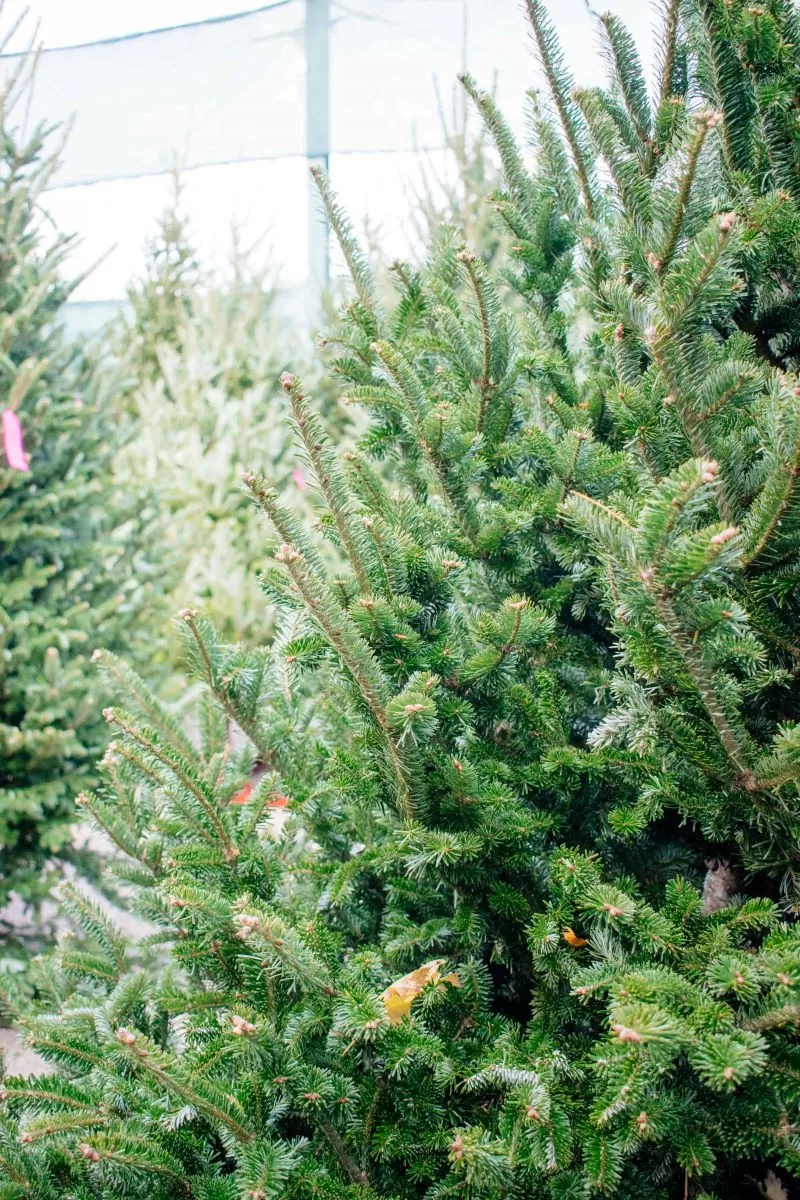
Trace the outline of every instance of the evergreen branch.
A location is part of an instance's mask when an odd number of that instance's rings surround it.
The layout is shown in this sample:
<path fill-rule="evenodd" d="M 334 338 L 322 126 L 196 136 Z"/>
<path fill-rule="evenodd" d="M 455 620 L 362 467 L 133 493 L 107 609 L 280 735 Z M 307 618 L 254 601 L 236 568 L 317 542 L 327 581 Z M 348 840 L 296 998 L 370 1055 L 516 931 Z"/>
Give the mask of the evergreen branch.
<path fill-rule="evenodd" d="M 286 372 L 281 377 L 281 385 L 290 398 L 294 419 L 310 460 L 324 498 L 337 526 L 345 551 L 354 571 L 362 595 L 371 595 L 372 588 L 355 531 L 344 501 L 345 487 L 343 480 L 335 477 L 333 457 L 326 445 L 326 440 L 317 415 L 311 412 L 298 378 Z"/>
<path fill-rule="evenodd" d="M 329 970 L 297 935 L 296 931 L 276 914 L 263 912 L 259 913 L 240 913 L 234 918 L 239 926 L 239 935 L 245 941 L 255 934 L 264 942 L 293 982 L 300 980 L 308 989 L 332 996 L 336 995 Z"/>
<path fill-rule="evenodd" d="M 148 1173 L 160 1176 L 175 1184 L 184 1195 L 191 1196 L 192 1192 L 191 1186 L 180 1171 L 180 1163 L 176 1161 L 172 1168 L 154 1158 L 152 1143 L 149 1139 L 135 1139 L 148 1149 L 144 1152 L 136 1153 L 105 1144 L 94 1137 L 95 1145 L 87 1144 L 83 1150 L 84 1155 L 93 1151 L 99 1155 L 99 1160 L 123 1167 L 130 1167 Z M 127 1133 L 124 1138 L 125 1144 L 135 1144 L 134 1139 Z M 102 1146 L 102 1150 L 97 1150 L 98 1145 Z"/>
<path fill-rule="evenodd" d="M 615 522 L 622 525 L 633 533 L 634 528 L 622 513 L 585 493 L 575 489 L 571 489 L 570 494 L 587 503 L 600 511 Z"/>
<path fill-rule="evenodd" d="M 614 14 L 607 12 L 599 15 L 598 20 L 603 28 L 614 70 L 624 102 L 626 111 L 638 138 L 647 152 L 648 159 L 651 155 L 650 136 L 651 117 L 644 76 L 634 40 L 622 21 Z"/>
<path fill-rule="evenodd" d="M 736 46 L 721 30 L 718 18 L 717 0 L 701 0 L 699 5 L 704 31 L 709 63 L 715 94 L 715 101 L 723 116 L 721 130 L 725 161 L 731 178 L 740 170 L 745 169 L 750 155 L 751 119 L 756 109 L 747 72 L 743 71 Z"/>
<path fill-rule="evenodd" d="M 27 1041 L 32 1049 L 45 1056 L 48 1050 L 74 1058 L 90 1067 L 102 1069 L 107 1066 L 107 1060 L 102 1054 L 93 1054 L 81 1047 L 77 1047 L 41 1034 L 37 1034 L 36 1029 L 29 1030 Z"/>
<path fill-rule="evenodd" d="M 60 1118 L 54 1117 L 47 1120 L 39 1119 L 26 1124 L 24 1135 L 25 1145 L 34 1144 L 39 1141 L 56 1136 L 62 1137 L 66 1134 L 76 1134 L 92 1132 L 106 1128 L 110 1122 L 110 1118 L 97 1112 L 96 1101 L 92 1107 L 92 1116 L 85 1118 L 66 1116 Z"/>
<path fill-rule="evenodd" d="M 462 250 L 457 257 L 464 266 L 475 296 L 480 318 L 483 351 L 482 376 L 478 383 L 480 394 L 480 402 L 477 423 L 477 431 L 482 433 L 486 412 L 488 397 L 494 386 L 491 376 L 491 329 L 483 283 L 475 266 L 477 256 L 466 250 Z"/>
<path fill-rule="evenodd" d="M 134 701 L 137 709 L 149 724 L 154 729 L 181 754 L 188 757 L 194 752 L 194 748 L 176 720 L 168 713 L 162 704 L 140 677 L 124 662 L 114 655 L 99 649 L 93 652 L 92 658 L 113 681 L 121 691 L 127 693 Z"/>
<path fill-rule="evenodd" d="M 722 214 L 718 219 L 718 234 L 711 252 L 703 256 L 703 267 L 693 278 L 692 284 L 681 298 L 681 302 L 672 306 L 669 319 L 663 331 L 658 333 L 658 340 L 669 339 L 675 335 L 688 314 L 702 295 L 706 285 L 720 261 L 730 239 L 736 220 L 736 213 L 731 212 Z"/>
<path fill-rule="evenodd" d="M 157 1081 L 169 1092 L 180 1097 L 210 1119 L 226 1127 L 240 1141 L 245 1143 L 253 1140 L 255 1134 L 218 1105 L 208 1099 L 177 1077 L 176 1065 L 165 1055 L 158 1052 L 142 1038 L 121 1026 L 116 1032 L 117 1041 L 125 1048 L 128 1057 L 147 1074 Z"/>
<path fill-rule="evenodd" d="M 661 251 L 658 273 L 662 275 L 671 263 L 682 229 L 701 153 L 709 132 L 715 122 L 714 117 L 710 114 L 704 114 L 697 120 L 697 128 L 688 150 L 686 166 L 682 174 L 675 205 L 673 219 L 664 245 Z"/>
<path fill-rule="evenodd" d="M 386 341 L 373 344 L 373 349 L 406 401 L 406 411 L 411 421 L 415 435 L 439 483 L 443 498 L 448 501 L 451 510 L 462 532 L 471 544 L 475 546 L 475 531 L 464 510 L 463 498 L 457 495 L 450 482 L 448 467 L 429 440 L 424 429 L 424 413 L 419 396 L 415 393 L 414 380 L 410 377 L 410 369 L 400 353 Z"/>
<path fill-rule="evenodd" d="M 126 827 L 126 832 L 131 832 L 131 841 L 125 838 L 111 820 L 105 817 L 103 808 L 97 798 L 91 794 L 84 792 L 79 794 L 75 801 L 76 805 L 90 814 L 93 821 L 106 835 L 113 844 L 124 854 L 137 861 L 151 873 L 152 867 L 139 851 L 138 844 L 138 834 Z"/>
<path fill-rule="evenodd" d="M 325 569 L 314 546 L 306 535 L 305 530 L 296 517 L 286 506 L 280 503 L 277 491 L 267 483 L 263 475 L 246 472 L 242 476 L 242 481 L 259 507 L 263 512 L 282 540 L 297 547 L 315 571 L 321 575 L 325 575 Z"/>
<path fill-rule="evenodd" d="M 320 1122 L 318 1126 L 328 1142 L 341 1166 L 352 1182 L 366 1186 L 370 1186 L 370 1179 L 366 1172 L 362 1170 L 348 1152 L 341 1136 L 332 1124 L 328 1122 Z"/>
<path fill-rule="evenodd" d="M 560 53 L 556 36 L 541 0 L 526 0 L 527 12 L 539 53 L 539 57 L 572 155 L 574 165 L 579 181 L 587 216 L 591 220 L 595 220 L 595 204 L 590 181 L 590 172 L 577 130 L 576 116 L 568 95 L 569 80 L 560 61 Z"/>
<path fill-rule="evenodd" d="M 30 1194 L 33 1180 L 30 1174 L 23 1174 L 18 1165 L 12 1162 L 7 1155 L 0 1153 L 0 1167 L 10 1181 L 17 1184 L 24 1190 L 22 1194 Z"/>
<path fill-rule="evenodd" d="M 413 816 L 413 803 L 402 758 L 390 730 L 382 697 L 386 690 L 386 685 L 369 647 L 363 642 L 347 614 L 326 594 L 327 590 L 321 582 L 310 574 L 301 554 L 290 545 L 283 544 L 276 555 L 276 560 L 285 566 L 315 622 L 319 625 L 343 666 L 354 681 L 375 723 L 394 777 L 398 805 L 402 816 L 409 821 Z"/>
<path fill-rule="evenodd" d="M 109 916 L 88 896 L 72 885 L 65 882 L 60 885 L 60 897 L 63 905 L 73 918 L 103 950 L 113 966 L 115 981 L 125 972 L 127 966 L 125 941 L 122 935 Z"/>
<path fill-rule="evenodd" d="M 654 602 L 661 621 L 679 653 L 690 677 L 703 703 L 725 752 L 735 770 L 738 785 L 748 790 L 752 790 L 755 780 L 739 737 L 729 720 L 717 695 L 712 676 L 703 659 L 702 652 L 690 635 L 684 631 L 673 606 L 670 592 L 658 584 L 652 571 L 646 569 L 642 574 L 644 583 Z"/>
<path fill-rule="evenodd" d="M 477 107 L 498 152 L 505 178 L 512 193 L 519 200 L 528 193 L 530 186 L 530 177 L 526 169 L 513 134 L 509 126 L 489 92 L 478 88 L 475 80 L 469 75 L 465 73 L 458 76 L 460 82 Z"/>
<path fill-rule="evenodd" d="M 665 16 L 663 37 L 664 51 L 664 57 L 660 76 L 658 92 L 658 106 L 659 110 L 667 104 L 672 94 L 672 87 L 676 61 L 676 54 L 680 12 L 682 0 L 669 0 Z"/>
<path fill-rule="evenodd" d="M 753 547 L 743 555 L 742 562 L 745 567 L 751 566 L 765 551 L 795 497 L 800 481 L 800 443 L 798 443 L 793 459 L 787 464 L 785 482 L 780 495 L 767 524 Z"/>
<path fill-rule="evenodd" d="M 654 337 L 648 340 L 648 347 L 668 389 L 685 434 L 695 457 L 714 463 L 714 457 L 706 435 L 703 415 L 696 412 L 691 401 L 686 399 L 681 381 L 667 353 L 670 338 L 674 338 L 676 332 L 673 327 L 670 332 L 657 330 Z M 728 483 L 723 474 L 716 492 L 716 501 L 721 517 L 730 524 L 735 524 L 736 505 L 730 496 Z"/>
<path fill-rule="evenodd" d="M 769 1011 L 758 1017 L 751 1018 L 741 1022 L 742 1028 L 755 1032 L 762 1032 L 789 1026 L 800 1026 L 800 1005 L 788 1004 L 780 1008 Z"/>
<path fill-rule="evenodd" d="M 213 796 L 206 793 L 205 785 L 200 779 L 194 776 L 182 758 L 170 747 L 162 747 L 154 739 L 150 739 L 134 725 L 130 723 L 122 713 L 112 708 L 108 708 L 103 711 L 107 721 L 115 724 L 137 744 L 164 766 L 187 791 L 193 795 L 213 827 L 223 847 L 223 851 L 226 862 L 232 863 L 241 853 L 231 840 L 216 810 Z"/>
<path fill-rule="evenodd" d="M 35 1087 L 18 1086 L 9 1080 L 5 1080 L 2 1089 L 4 1099 L 19 1100 L 28 1099 L 34 1101 L 37 1107 L 48 1102 L 58 1108 L 62 1107 L 68 1109 L 77 1110 L 81 1112 L 96 1113 L 97 1105 L 94 1097 L 88 1098 L 72 1095 L 62 1090 L 49 1088 L 46 1084 Z"/>
<path fill-rule="evenodd" d="M 374 284 L 370 270 L 354 236 L 352 227 L 345 213 L 340 206 L 332 190 L 328 176 L 320 167 L 314 166 L 311 170 L 311 174 L 319 193 L 324 210 L 344 257 L 359 299 L 365 310 L 374 317 L 377 309 Z"/>
<path fill-rule="evenodd" d="M 196 643 L 204 669 L 207 682 L 213 694 L 222 706 L 230 720 L 239 725 L 251 742 L 263 763 L 270 763 L 274 757 L 274 753 L 267 743 L 263 741 L 257 719 L 246 716 L 231 702 L 230 698 L 218 681 L 216 672 L 197 624 L 197 611 L 187 608 L 182 610 L 179 615 L 189 629 Z"/>

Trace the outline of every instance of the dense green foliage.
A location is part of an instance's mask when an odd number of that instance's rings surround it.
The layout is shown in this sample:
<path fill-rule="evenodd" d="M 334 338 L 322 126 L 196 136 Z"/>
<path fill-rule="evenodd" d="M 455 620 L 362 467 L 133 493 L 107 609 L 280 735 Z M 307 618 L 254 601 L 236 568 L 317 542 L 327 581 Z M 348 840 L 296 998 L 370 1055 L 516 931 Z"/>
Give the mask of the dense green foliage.
<path fill-rule="evenodd" d="M 22 1023 L 59 1076 L 5 1080 L 1 1196 L 225 1200 L 287 1198 L 468 1200 L 781 1196 L 798 1169 L 798 747 L 797 611 L 800 421 L 792 292 L 797 218 L 796 126 L 789 118 L 800 52 L 794 8 L 779 0 L 752 9 L 735 0 L 668 3 L 656 97 L 650 102 L 630 37 L 614 18 L 602 20 L 613 74 L 609 91 L 574 91 L 542 3 L 526 3 L 549 92 L 532 102 L 537 169 L 531 176 L 489 96 L 464 80 L 501 154 L 505 188 L 493 202 L 511 237 L 513 301 L 471 249 L 443 240 L 423 270 L 396 265 L 398 300 L 388 313 L 325 179 L 320 191 L 354 279 L 355 297 L 326 340 L 332 373 L 373 417 L 357 450 L 338 456 L 300 379 L 281 377 L 292 424 L 317 486 L 319 521 L 309 529 L 258 473 L 244 479 L 277 548 L 262 585 L 281 615 L 269 649 L 228 647 L 193 609 L 181 614 L 191 671 L 203 684 L 193 739 L 116 658 L 101 656 L 125 703 L 105 713 L 115 732 L 102 789 L 82 802 L 121 850 L 117 869 L 132 882 L 157 932 L 133 952 L 77 892 L 64 897 L 86 935 L 40 967 L 37 1001 Z"/>
<path fill-rule="evenodd" d="M 54 852 L 69 851 L 76 793 L 94 778 L 94 762 L 107 739 L 98 710 L 101 691 L 88 659 L 94 646 L 105 645 L 135 656 L 136 644 L 128 628 L 147 595 L 147 573 L 135 562 L 137 518 L 128 515 L 126 497 L 112 487 L 111 462 L 118 439 L 112 419 L 96 403 L 84 357 L 62 338 L 58 314 L 71 289 L 61 273 L 71 241 L 54 233 L 41 207 L 41 193 L 55 165 L 46 129 L 19 132 L 29 81 L 25 62 L 2 95 L 2 144 L 0 155 L 0 312 L 2 316 L 0 407 L 14 413 L 20 423 L 29 470 L 15 469 L 0 455 L 0 904 L 12 887 L 26 898 L 37 898 L 48 885 L 42 869 Z"/>

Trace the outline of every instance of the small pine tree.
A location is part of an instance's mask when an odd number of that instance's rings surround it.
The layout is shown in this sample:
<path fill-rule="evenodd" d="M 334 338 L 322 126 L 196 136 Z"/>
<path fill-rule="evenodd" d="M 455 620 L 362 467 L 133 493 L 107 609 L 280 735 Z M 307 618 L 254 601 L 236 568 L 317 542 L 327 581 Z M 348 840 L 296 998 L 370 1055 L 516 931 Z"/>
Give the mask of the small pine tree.
<path fill-rule="evenodd" d="M 41 205 L 41 194 L 57 162 L 48 130 L 40 127 L 24 135 L 16 121 L 30 83 L 27 59 L 7 84 L 2 97 L 2 151 L 0 158 L 0 305 L 3 327 L 1 364 L 5 452 L 0 458 L 0 904 L 13 887 L 24 899 L 37 899 L 49 885 L 43 866 L 55 854 L 69 853 L 75 794 L 94 778 L 94 763 L 107 738 L 97 708 L 99 693 L 89 657 L 96 644 L 137 652 L 131 623 L 147 594 L 147 576 L 136 561 L 136 516 L 123 494 L 112 491 L 110 467 L 117 440 L 112 422 L 96 401 L 87 364 L 78 347 L 65 342 L 59 323 L 60 309 L 72 290 L 61 274 L 72 240 L 54 233 Z"/>
<path fill-rule="evenodd" d="M 173 178 L 173 192 L 171 202 L 161 215 L 155 235 L 146 243 L 144 275 L 128 287 L 127 297 L 132 319 L 126 324 L 125 361 L 135 364 L 136 376 L 158 374 L 158 348 L 165 344 L 175 346 L 178 342 L 181 323 L 192 311 L 194 294 L 202 282 L 202 274 L 196 251 L 192 243 L 187 220 L 181 208 L 182 190 L 180 176 L 176 173 Z M 117 353 L 123 348 L 115 346 Z"/>
<path fill-rule="evenodd" d="M 150 500 L 142 514 L 167 598 L 167 613 L 189 604 L 202 605 L 227 639 L 258 645 L 270 627 L 256 575 L 263 565 L 263 538 L 249 519 L 248 504 L 237 484 L 248 463 L 268 472 L 302 511 L 308 486 L 286 425 L 276 418 L 278 407 L 279 348 L 297 336 L 283 325 L 274 311 L 274 292 L 267 270 L 249 267 L 249 256 L 236 241 L 226 275 L 220 279 L 202 266 L 192 244 L 188 222 L 180 211 L 180 193 L 162 217 L 157 236 L 148 244 L 145 278 L 129 288 L 129 313 L 123 314 L 99 346 L 96 379 L 105 403 L 121 413 L 133 430 L 115 460 L 115 479 L 124 486 L 143 484 Z"/>
<path fill-rule="evenodd" d="M 244 480 L 278 547 L 263 587 L 284 616 L 270 649 L 226 647 L 193 609 L 181 615 L 192 672 L 204 684 L 195 742 L 118 660 L 101 656 L 126 704 L 106 711 L 116 736 L 105 762 L 106 787 L 82 802 L 121 850 L 119 864 L 159 932 L 136 956 L 78 892 L 64 898 L 86 935 L 40 968 L 39 999 L 23 1020 L 34 1046 L 61 1072 L 52 1078 L 7 1079 L 0 1151 L 8 1196 L 332 1200 L 498 1200 L 502 1198 L 668 1200 L 785 1193 L 783 1177 L 797 1175 L 797 1042 L 800 948 L 796 918 L 797 677 L 794 644 L 798 453 L 796 377 L 789 374 L 790 312 L 777 333 L 765 263 L 782 264 L 769 216 L 772 179 L 726 160 L 724 103 L 736 71 L 716 72 L 713 110 L 692 108 L 708 83 L 707 62 L 739 62 L 751 12 L 732 0 L 722 35 L 699 20 L 706 2 L 668 4 L 655 105 L 649 101 L 628 33 L 606 20 L 613 85 L 601 93 L 574 93 L 542 4 L 527 3 L 551 99 L 536 99 L 537 173 L 529 175 L 491 99 L 466 80 L 502 156 L 506 184 L 496 207 L 511 232 L 519 298 L 507 304 L 490 270 L 467 248 L 444 244 L 422 270 L 397 266 L 398 302 L 387 312 L 335 198 L 321 177 L 323 199 L 351 271 L 356 295 L 335 332 L 333 370 L 375 418 L 357 451 L 337 456 L 300 379 L 283 376 L 287 404 L 321 499 L 312 533 L 259 474 Z M 768 3 L 758 45 L 791 45 L 788 6 Z"/>

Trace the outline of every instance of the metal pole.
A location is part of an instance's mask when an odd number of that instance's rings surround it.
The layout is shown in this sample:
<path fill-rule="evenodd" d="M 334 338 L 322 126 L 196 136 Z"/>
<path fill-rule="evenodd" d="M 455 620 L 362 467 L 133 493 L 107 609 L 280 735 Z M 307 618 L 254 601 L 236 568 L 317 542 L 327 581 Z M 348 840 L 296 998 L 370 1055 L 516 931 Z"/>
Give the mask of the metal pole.
<path fill-rule="evenodd" d="M 327 172 L 329 165 L 330 126 L 329 107 L 329 0 L 305 0 L 306 98 L 306 154 L 309 168 L 318 164 Z M 309 178 L 308 231 L 308 251 L 309 285 L 317 293 L 328 284 L 330 276 L 328 223 L 321 213 L 316 189 Z"/>

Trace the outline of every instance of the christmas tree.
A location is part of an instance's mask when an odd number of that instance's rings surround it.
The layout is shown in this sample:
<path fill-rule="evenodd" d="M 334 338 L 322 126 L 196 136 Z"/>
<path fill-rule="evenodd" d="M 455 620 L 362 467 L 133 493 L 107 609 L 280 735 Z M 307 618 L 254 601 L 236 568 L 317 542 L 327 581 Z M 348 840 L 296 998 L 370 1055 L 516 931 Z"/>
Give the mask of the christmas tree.
<path fill-rule="evenodd" d="M 308 487 L 287 426 L 279 420 L 278 379 L 289 346 L 300 338 L 275 311 L 275 289 L 268 272 L 236 239 L 226 270 L 217 274 L 201 264 L 177 191 L 147 249 L 144 277 L 128 289 L 129 308 L 98 346 L 96 380 L 104 402 L 121 412 L 134 429 L 114 463 L 116 481 L 125 486 L 141 481 L 151 500 L 143 515 L 149 544 L 157 548 L 159 574 L 168 597 L 167 614 L 187 604 L 201 604 L 226 638 L 253 645 L 262 640 L 271 626 L 256 577 L 263 561 L 263 536 L 249 519 L 248 503 L 239 486 L 241 471 L 250 464 L 268 472 L 282 491 L 292 494 L 298 511 L 303 509 Z"/>
<path fill-rule="evenodd" d="M 136 653 L 138 636 L 129 627 L 148 594 L 146 563 L 138 561 L 135 507 L 122 490 L 112 491 L 111 460 L 118 441 L 111 418 L 97 405 L 87 364 L 78 347 L 65 341 L 58 321 L 61 308 L 74 286 L 62 274 L 71 239 L 53 233 L 41 197 L 58 159 L 49 131 L 40 127 L 23 135 L 21 127 L 31 65 L 25 57 L 2 94 L 2 152 L 0 156 L 0 309 L 3 327 L 1 364 L 4 449 L 0 463 L 0 904 L 12 887 L 26 899 L 36 899 L 50 884 L 41 869 L 55 853 L 69 852 L 76 794 L 94 777 L 94 763 L 107 738 L 97 711 L 101 693 L 89 661 L 93 647 L 101 645 Z"/>
<path fill-rule="evenodd" d="M 287 411 L 315 487 L 320 520 L 310 529 L 258 473 L 244 478 L 275 548 L 262 585 L 281 615 L 272 645 L 254 651 L 225 645 L 194 609 L 180 615 L 191 671 L 202 685 L 193 738 L 117 658 L 99 655 L 123 702 L 105 712 L 114 733 L 102 788 L 81 801 L 120 849 L 118 867 L 157 929 L 145 945 L 128 949 L 110 923 L 73 889 L 63 899 L 83 933 L 38 967 L 38 996 L 22 1023 L 58 1075 L 5 1081 L 1 1155 L 5 1197 L 401 1200 L 622 1197 L 626 1200 L 783 1196 L 798 1169 L 797 745 L 796 619 L 798 422 L 792 310 L 777 301 L 794 271 L 779 242 L 797 218 L 793 194 L 777 170 L 793 153 L 786 120 L 774 169 L 766 130 L 794 92 L 798 44 L 788 4 L 669 3 L 655 98 L 650 100 L 629 34 L 614 18 L 603 19 L 612 74 L 608 91 L 574 91 L 543 5 L 528 0 L 528 13 L 549 92 L 532 100 L 537 169 L 530 174 L 490 96 L 465 80 L 503 159 L 504 188 L 494 205 L 512 236 L 514 300 L 470 248 L 443 241 L 422 270 L 396 265 L 398 300 L 387 312 L 327 180 L 319 178 L 324 203 L 352 274 L 355 296 L 328 344 L 334 376 L 374 417 L 357 450 L 338 455 L 302 380 L 283 375 Z"/>

